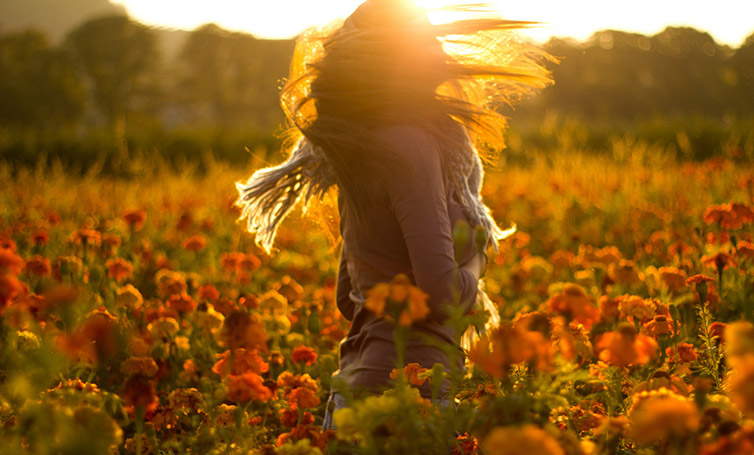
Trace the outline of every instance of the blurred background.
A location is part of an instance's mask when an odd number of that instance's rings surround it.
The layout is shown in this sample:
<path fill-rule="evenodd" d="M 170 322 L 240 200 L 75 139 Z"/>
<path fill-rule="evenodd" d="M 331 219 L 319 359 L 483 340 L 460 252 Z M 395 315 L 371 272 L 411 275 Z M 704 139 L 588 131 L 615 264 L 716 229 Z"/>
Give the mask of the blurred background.
<path fill-rule="evenodd" d="M 121 0 L 117 5 L 105 0 L 2 0 L 0 7 L 0 159 L 19 166 L 59 163 L 81 170 L 96 164 L 106 172 L 118 173 L 123 160 L 135 155 L 158 156 L 169 162 L 202 162 L 209 157 L 245 165 L 251 158 L 275 161 L 283 117 L 278 102 L 278 91 L 287 72 L 294 44 L 293 36 L 275 39 L 242 31 L 232 25 L 193 24 L 191 29 L 176 29 L 182 24 L 146 18 L 145 2 Z M 550 65 L 556 84 L 505 113 L 511 118 L 506 160 L 525 162 L 533 153 L 572 147 L 601 154 L 609 153 L 615 141 L 628 139 L 659 147 L 683 159 L 705 159 L 716 156 L 745 160 L 754 159 L 754 32 L 739 41 L 726 36 L 726 42 L 692 26 L 671 25 L 653 33 L 613 30 L 572 32 L 579 39 L 553 35 L 568 29 L 555 27 L 535 38 L 561 62 Z M 359 2 L 340 2 L 344 16 Z M 275 26 L 274 19 L 258 16 L 258 23 Z M 171 9 L 176 21 L 184 11 L 174 4 Z M 295 17 L 321 21 L 300 11 Z"/>

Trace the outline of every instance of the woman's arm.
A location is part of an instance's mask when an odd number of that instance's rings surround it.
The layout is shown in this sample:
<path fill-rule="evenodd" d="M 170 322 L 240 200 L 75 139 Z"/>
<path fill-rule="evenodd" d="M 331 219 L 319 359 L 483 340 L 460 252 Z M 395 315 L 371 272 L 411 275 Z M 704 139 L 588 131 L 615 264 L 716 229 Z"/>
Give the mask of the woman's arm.
<path fill-rule="evenodd" d="M 352 289 L 351 281 L 347 266 L 347 261 L 345 253 L 345 244 L 344 242 L 341 254 L 339 270 L 337 278 L 336 297 L 336 303 L 338 308 L 345 318 L 349 321 L 353 320 L 355 306 L 353 302 L 350 298 L 350 293 Z"/>
<path fill-rule="evenodd" d="M 456 304 L 469 309 L 476 298 L 477 284 L 481 269 L 480 259 L 477 255 L 461 268 L 455 261 L 453 240 L 447 206 L 445 182 L 443 176 L 440 152 L 433 138 L 421 128 L 409 126 L 390 127 L 385 133 L 384 138 L 413 168 L 392 169 L 384 179 L 390 202 L 402 231 L 411 262 L 416 285 L 429 295 L 428 302 L 431 317 L 441 322 L 448 318 L 444 306 Z"/>

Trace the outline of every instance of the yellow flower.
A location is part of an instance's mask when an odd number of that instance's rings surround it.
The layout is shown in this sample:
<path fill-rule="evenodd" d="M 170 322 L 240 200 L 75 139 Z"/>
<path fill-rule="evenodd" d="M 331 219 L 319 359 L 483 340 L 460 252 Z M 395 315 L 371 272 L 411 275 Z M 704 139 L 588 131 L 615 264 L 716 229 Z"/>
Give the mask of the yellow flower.
<path fill-rule="evenodd" d="M 139 290 L 129 283 L 116 291 L 116 302 L 118 306 L 124 306 L 133 309 L 137 309 L 141 307 L 143 303 L 143 297 Z"/>
<path fill-rule="evenodd" d="M 364 307 L 375 314 L 378 318 L 383 316 L 386 306 L 386 300 L 390 293 L 390 285 L 387 283 L 378 283 L 366 292 L 366 300 L 364 304 Z"/>
<path fill-rule="evenodd" d="M 662 387 L 661 389 L 647 392 L 642 392 L 632 397 L 632 405 L 628 412 L 628 417 L 630 421 L 630 431 L 633 438 L 641 444 L 650 444 L 665 441 L 671 438 L 683 438 L 698 430 L 700 423 L 699 411 L 693 401 Z"/>
<path fill-rule="evenodd" d="M 497 427 L 492 429 L 482 443 L 483 452 L 487 455 L 565 455 L 564 451 L 555 439 L 543 430 L 530 424 L 519 427 Z"/>

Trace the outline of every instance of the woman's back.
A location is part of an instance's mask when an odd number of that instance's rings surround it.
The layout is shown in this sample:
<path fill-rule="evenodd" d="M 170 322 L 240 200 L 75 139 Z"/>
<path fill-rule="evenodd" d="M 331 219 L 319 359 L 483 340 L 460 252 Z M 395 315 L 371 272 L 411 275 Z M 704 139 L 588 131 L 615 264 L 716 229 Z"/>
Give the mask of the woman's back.
<path fill-rule="evenodd" d="M 341 344 L 340 375 L 351 386 L 373 390 L 385 386 L 390 372 L 395 366 L 395 348 L 392 323 L 378 318 L 363 306 L 366 292 L 378 283 L 387 282 L 399 274 L 404 274 L 428 295 L 429 316 L 426 320 L 415 323 L 406 351 L 406 362 L 415 362 L 428 369 L 437 362 L 450 367 L 447 355 L 440 349 L 423 340 L 422 336 L 427 335 L 444 344 L 457 347 L 459 334 L 443 323 L 447 316 L 443 306 L 449 304 L 458 304 L 469 310 L 477 291 L 477 279 L 470 271 L 459 268 L 455 259 L 452 228 L 459 221 L 469 222 L 459 204 L 453 196 L 453 188 L 444 172 L 440 149 L 435 139 L 421 128 L 405 125 L 377 128 L 375 136 L 391 147 L 386 153 L 397 153 L 399 159 L 390 162 L 406 161 L 407 167 L 393 166 L 378 174 L 363 176 L 372 183 L 375 192 L 374 203 L 370 206 L 369 231 L 359 229 L 350 221 L 348 198 L 340 198 L 341 228 L 344 243 L 337 292 L 338 307 L 352 323 L 348 336 Z M 460 259 L 461 264 L 476 252 L 468 245 Z M 421 391 L 429 398 L 429 388 Z"/>

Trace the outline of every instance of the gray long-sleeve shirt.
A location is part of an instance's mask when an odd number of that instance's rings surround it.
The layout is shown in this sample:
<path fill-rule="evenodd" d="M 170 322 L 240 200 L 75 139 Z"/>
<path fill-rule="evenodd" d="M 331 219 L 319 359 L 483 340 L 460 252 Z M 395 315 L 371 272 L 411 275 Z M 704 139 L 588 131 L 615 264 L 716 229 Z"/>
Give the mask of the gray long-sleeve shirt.
<path fill-rule="evenodd" d="M 446 370 L 451 366 L 447 354 L 432 343 L 459 350 L 456 367 L 463 368 L 463 358 L 458 345 L 459 334 L 443 322 L 447 319 L 444 305 L 462 305 L 466 312 L 470 310 L 477 294 L 477 280 L 471 272 L 460 267 L 455 259 L 452 228 L 460 220 L 468 221 L 453 195 L 453 186 L 445 176 L 439 149 L 433 137 L 418 127 L 399 125 L 381 129 L 375 132 L 410 164 L 414 169 L 392 169 L 385 175 L 364 176 L 374 179 L 377 204 L 370 211 L 371 232 L 367 234 L 349 225 L 346 202 L 339 201 L 342 235 L 344 240 L 337 286 L 337 306 L 351 324 L 349 333 L 340 346 L 340 369 L 337 375 L 353 388 L 377 391 L 389 383 L 389 373 L 395 366 L 395 348 L 392 323 L 378 318 L 363 306 L 367 290 L 381 282 L 387 282 L 402 272 L 416 285 L 428 294 L 429 318 L 413 324 L 405 358 L 407 363 L 415 362 L 428 369 L 436 363 L 444 364 Z M 475 253 L 469 242 L 460 262 L 464 263 Z M 430 397 L 429 383 L 419 389 L 424 397 Z M 442 394 L 448 390 L 446 383 L 441 389 Z"/>

